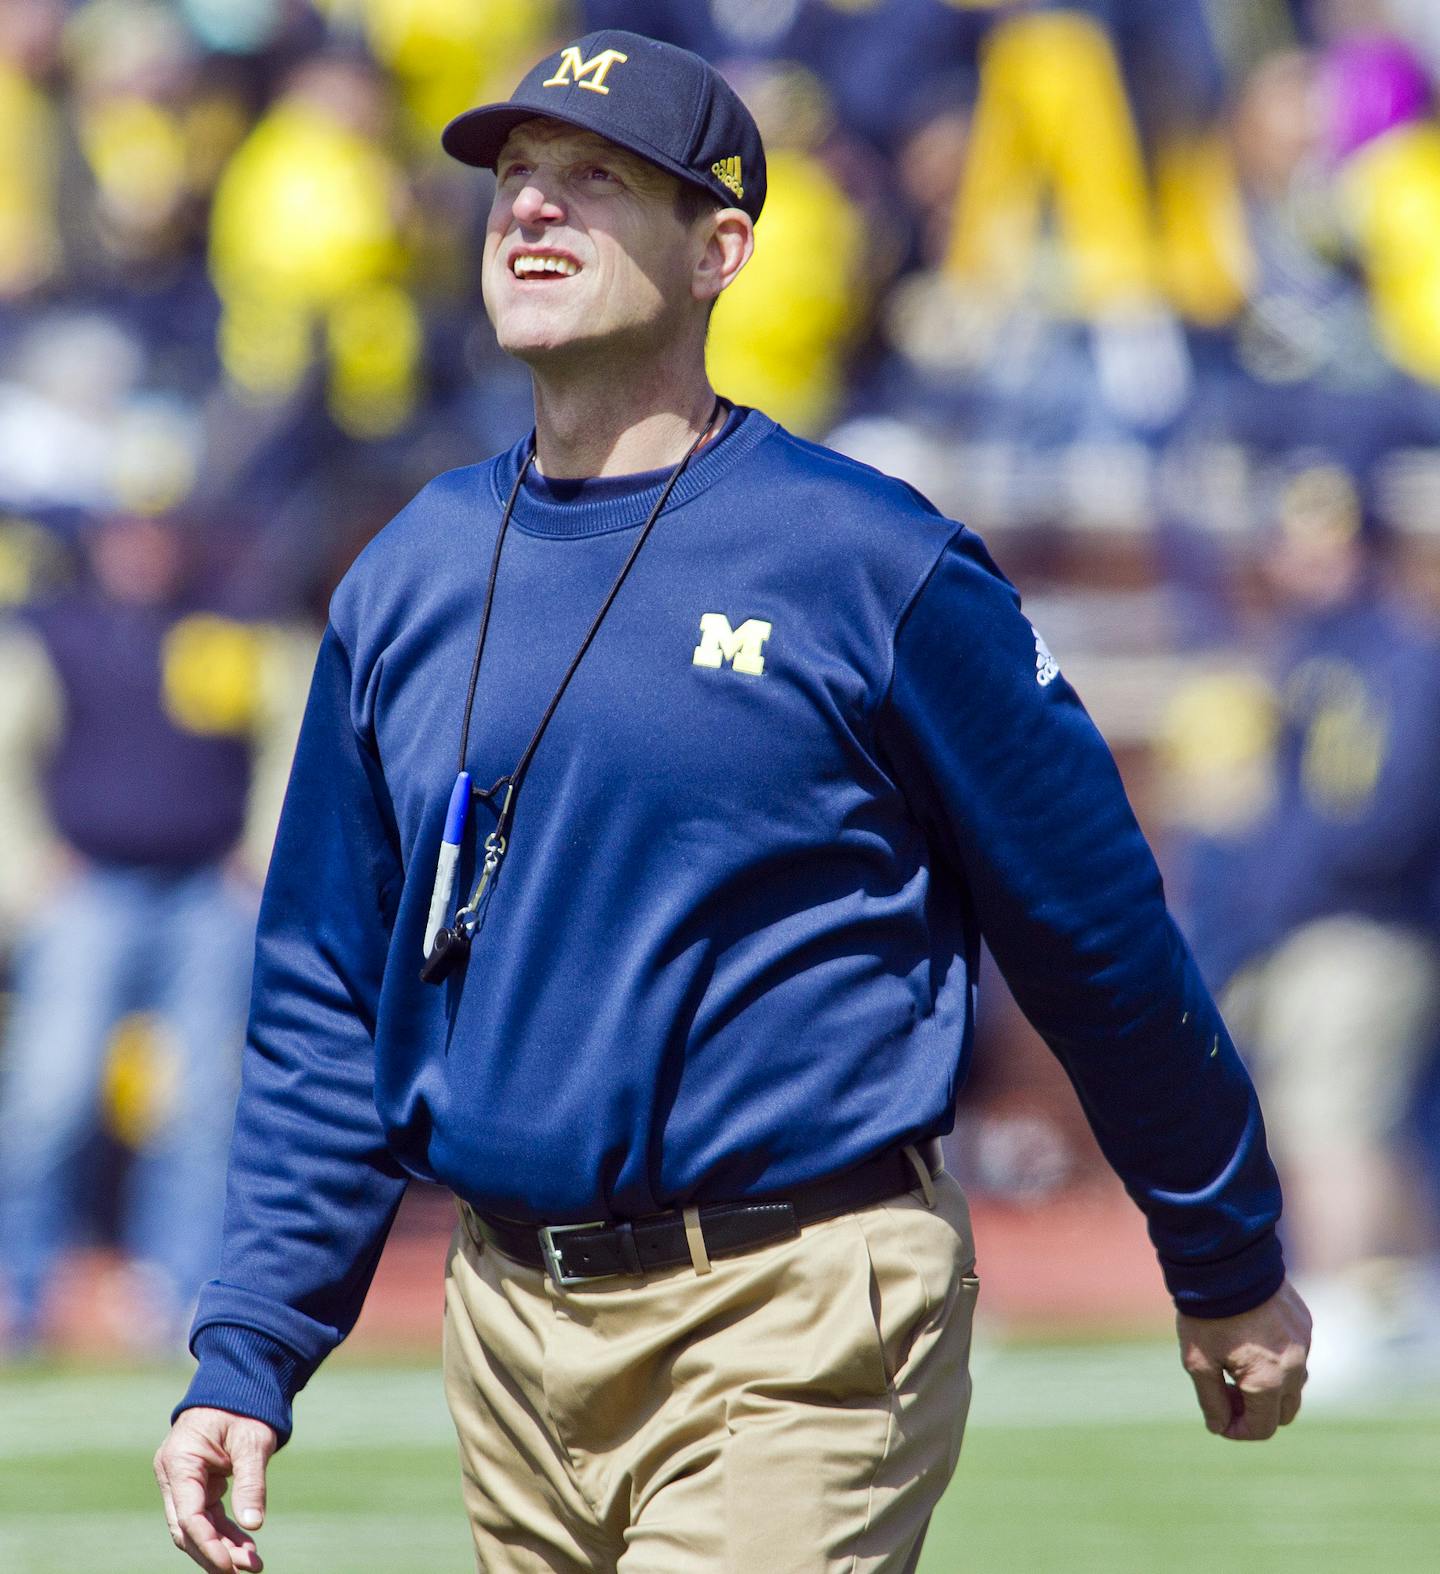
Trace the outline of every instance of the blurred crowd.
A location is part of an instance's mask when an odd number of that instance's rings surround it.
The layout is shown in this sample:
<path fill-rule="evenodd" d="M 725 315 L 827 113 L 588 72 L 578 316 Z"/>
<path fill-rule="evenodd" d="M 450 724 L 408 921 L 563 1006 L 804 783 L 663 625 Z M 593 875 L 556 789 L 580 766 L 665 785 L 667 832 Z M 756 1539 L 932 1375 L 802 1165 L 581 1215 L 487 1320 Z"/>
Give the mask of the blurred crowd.
<path fill-rule="evenodd" d="M 758 254 L 715 313 L 709 359 L 719 391 L 906 478 L 989 536 L 1116 747 L 1158 841 L 1181 915 L 1259 1079 L 1290 1191 L 1292 1250 L 1358 1354 L 1419 1337 L 1418 1307 L 1435 1294 L 1440 880 L 1440 9 L 1429 0 L 96 0 L 0 0 L 0 949 L 12 992 L 0 1060 L 0 1237 L 12 1344 L 43 1341 L 59 1250 L 76 1232 L 96 1127 L 136 1152 L 122 1222 L 156 1341 L 170 1338 L 207 1267 L 244 1002 L 254 902 L 324 602 L 357 548 L 433 473 L 507 447 L 529 424 L 529 376 L 497 352 L 477 291 L 488 177 L 443 158 L 437 133 L 453 114 L 508 91 L 542 52 L 595 27 L 624 26 L 693 48 L 721 65 L 757 114 L 770 159 Z M 990 1123 L 957 1157 L 974 1187 L 1032 1199 L 1070 1174 L 1064 1139 L 1034 1113 Z"/>

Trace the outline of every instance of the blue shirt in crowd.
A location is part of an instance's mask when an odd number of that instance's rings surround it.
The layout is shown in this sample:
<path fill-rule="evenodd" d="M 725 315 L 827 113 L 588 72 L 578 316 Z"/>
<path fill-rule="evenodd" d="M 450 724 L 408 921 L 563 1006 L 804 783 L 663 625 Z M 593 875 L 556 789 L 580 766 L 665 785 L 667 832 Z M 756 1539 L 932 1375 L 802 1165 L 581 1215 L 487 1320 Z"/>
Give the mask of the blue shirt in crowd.
<path fill-rule="evenodd" d="M 62 697 L 61 728 L 44 776 L 45 803 L 59 833 L 69 846 L 96 863 L 179 870 L 221 859 L 233 849 L 244 831 L 255 746 L 247 731 L 227 725 L 198 730 L 178 715 L 167 695 L 167 663 L 174 672 L 173 643 L 196 609 L 186 606 L 127 603 L 84 589 L 29 610 L 26 619 L 42 643 Z"/>

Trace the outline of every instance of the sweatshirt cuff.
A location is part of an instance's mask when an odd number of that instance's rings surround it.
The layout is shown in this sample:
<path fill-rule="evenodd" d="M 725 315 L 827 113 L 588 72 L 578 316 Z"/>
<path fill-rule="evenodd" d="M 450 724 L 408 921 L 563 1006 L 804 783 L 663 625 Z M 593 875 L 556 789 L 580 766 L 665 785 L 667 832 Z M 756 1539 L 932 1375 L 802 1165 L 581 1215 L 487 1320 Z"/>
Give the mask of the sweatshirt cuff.
<path fill-rule="evenodd" d="M 185 1409 L 204 1406 L 217 1408 L 262 1421 L 275 1429 L 280 1447 L 288 1441 L 293 1427 L 292 1402 L 312 1372 L 294 1351 L 270 1335 L 242 1325 L 213 1323 L 205 1325 L 194 1334 L 191 1348 L 200 1363 L 184 1397 L 172 1414 L 172 1421 Z"/>
<path fill-rule="evenodd" d="M 1201 1318 L 1219 1318 L 1238 1315 L 1260 1305 L 1278 1291 L 1286 1276 L 1280 1240 L 1273 1227 L 1239 1252 L 1223 1259 L 1197 1263 L 1182 1263 L 1160 1257 L 1165 1283 L 1179 1312 Z"/>

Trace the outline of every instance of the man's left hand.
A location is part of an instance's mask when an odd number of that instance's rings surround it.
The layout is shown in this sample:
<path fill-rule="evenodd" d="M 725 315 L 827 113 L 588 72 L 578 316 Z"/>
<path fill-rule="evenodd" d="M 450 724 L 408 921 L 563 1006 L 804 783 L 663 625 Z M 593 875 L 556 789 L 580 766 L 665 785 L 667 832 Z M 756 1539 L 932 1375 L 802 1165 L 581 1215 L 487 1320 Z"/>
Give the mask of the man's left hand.
<path fill-rule="evenodd" d="M 1289 1425 L 1299 1411 L 1311 1336 L 1311 1316 L 1301 1297 L 1287 1280 L 1271 1298 L 1250 1311 L 1226 1318 L 1208 1319 L 1178 1314 L 1177 1327 L 1183 1365 L 1192 1378 L 1208 1430 L 1235 1441 L 1258 1441 L 1270 1438 L 1279 1426 Z"/>

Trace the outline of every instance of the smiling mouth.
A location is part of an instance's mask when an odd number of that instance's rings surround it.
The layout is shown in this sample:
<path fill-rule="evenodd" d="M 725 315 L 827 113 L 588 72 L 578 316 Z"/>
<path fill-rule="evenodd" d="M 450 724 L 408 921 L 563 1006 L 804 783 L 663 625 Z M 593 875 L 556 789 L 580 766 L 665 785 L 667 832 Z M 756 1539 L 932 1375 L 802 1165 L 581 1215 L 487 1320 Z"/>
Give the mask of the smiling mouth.
<path fill-rule="evenodd" d="M 512 256 L 509 266 L 512 276 L 522 281 L 552 282 L 573 276 L 580 271 L 580 264 L 572 258 L 553 254 L 530 253 L 521 251 Z"/>

